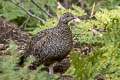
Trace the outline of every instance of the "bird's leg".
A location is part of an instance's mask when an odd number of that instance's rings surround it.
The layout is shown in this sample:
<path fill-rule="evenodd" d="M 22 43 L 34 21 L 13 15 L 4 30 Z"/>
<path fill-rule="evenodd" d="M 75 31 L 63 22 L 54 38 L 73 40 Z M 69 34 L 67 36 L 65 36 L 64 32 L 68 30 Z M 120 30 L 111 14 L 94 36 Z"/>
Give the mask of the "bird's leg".
<path fill-rule="evenodd" d="M 53 67 L 54 69 L 54 64 L 50 64 L 52 65 L 49 65 L 49 74 L 53 75 L 54 74 L 54 70 Z"/>

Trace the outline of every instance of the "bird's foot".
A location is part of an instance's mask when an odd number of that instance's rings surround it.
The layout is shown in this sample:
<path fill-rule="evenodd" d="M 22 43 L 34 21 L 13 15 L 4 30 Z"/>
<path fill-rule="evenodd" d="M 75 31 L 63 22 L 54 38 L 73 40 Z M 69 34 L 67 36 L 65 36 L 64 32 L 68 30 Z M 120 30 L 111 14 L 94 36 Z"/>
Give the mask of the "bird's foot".
<path fill-rule="evenodd" d="M 57 62 L 54 63 L 50 65 L 49 66 L 49 74 L 53 75 L 54 73 L 54 66 L 55 66 Z"/>
<path fill-rule="evenodd" d="M 54 69 L 53 71 L 54 65 L 55 64 L 51 64 L 49 67 L 49 74 L 52 75 L 54 74 Z"/>

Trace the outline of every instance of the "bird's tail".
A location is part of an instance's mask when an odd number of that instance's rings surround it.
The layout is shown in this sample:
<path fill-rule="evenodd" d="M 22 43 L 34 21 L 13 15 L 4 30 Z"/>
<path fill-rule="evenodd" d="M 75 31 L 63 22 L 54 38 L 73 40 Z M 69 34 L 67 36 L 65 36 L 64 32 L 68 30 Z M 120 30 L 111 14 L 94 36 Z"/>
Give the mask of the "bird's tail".
<path fill-rule="evenodd" d="M 23 65 L 25 61 L 26 58 L 23 54 L 20 58 L 20 59 L 18 63 L 19 65 Z"/>

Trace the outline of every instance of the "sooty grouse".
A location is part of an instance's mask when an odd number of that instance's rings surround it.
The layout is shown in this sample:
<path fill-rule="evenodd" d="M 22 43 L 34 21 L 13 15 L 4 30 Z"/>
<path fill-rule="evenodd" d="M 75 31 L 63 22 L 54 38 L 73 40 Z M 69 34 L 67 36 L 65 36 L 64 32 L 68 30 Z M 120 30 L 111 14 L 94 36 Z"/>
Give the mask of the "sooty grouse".
<path fill-rule="evenodd" d="M 39 32 L 36 36 L 32 37 L 31 43 L 29 44 L 29 48 L 24 56 L 21 57 L 21 62 L 19 63 L 22 63 L 26 57 L 31 55 L 35 56 L 36 60 L 36 61 L 31 64 L 33 65 L 37 65 L 37 66 L 41 64 L 43 64 L 47 66 L 49 66 L 49 73 L 52 74 L 53 74 L 53 62 L 54 64 L 57 60 L 58 62 L 61 61 L 63 59 L 71 52 L 73 44 L 72 35 L 72 33 L 69 26 L 68 27 L 68 22 L 76 18 L 72 13 L 66 12 L 68 13 L 64 13 L 61 17 L 59 21 L 57 26 L 51 29 L 47 29 L 40 32 Z"/>

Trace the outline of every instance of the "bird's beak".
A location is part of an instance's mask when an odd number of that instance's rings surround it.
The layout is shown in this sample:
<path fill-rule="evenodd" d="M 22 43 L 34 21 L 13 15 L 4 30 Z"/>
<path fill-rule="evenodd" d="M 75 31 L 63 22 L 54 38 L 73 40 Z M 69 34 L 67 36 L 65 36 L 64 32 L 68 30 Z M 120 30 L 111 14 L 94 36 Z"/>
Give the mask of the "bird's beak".
<path fill-rule="evenodd" d="M 78 17 L 74 16 L 74 21 L 77 22 L 81 22 L 81 21 Z"/>
<path fill-rule="evenodd" d="M 77 19 L 79 17 L 74 16 L 74 19 Z"/>

